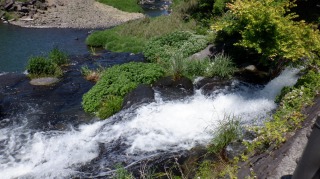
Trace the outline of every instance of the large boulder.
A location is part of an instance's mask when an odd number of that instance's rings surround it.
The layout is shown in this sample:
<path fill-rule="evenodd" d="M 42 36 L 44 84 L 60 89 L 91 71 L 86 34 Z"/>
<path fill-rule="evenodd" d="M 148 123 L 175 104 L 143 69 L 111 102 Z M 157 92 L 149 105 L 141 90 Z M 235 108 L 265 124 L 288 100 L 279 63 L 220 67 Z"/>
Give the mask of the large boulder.
<path fill-rule="evenodd" d="M 220 89 L 224 89 L 231 85 L 231 80 L 224 79 L 216 77 L 212 78 L 204 78 L 196 82 L 195 87 L 197 89 L 201 89 L 203 94 L 208 95 L 212 94 L 215 91 Z"/>
<path fill-rule="evenodd" d="M 179 79 L 175 79 L 171 76 L 169 76 L 160 79 L 153 84 L 155 90 L 160 92 L 162 97 L 166 100 L 166 99 L 170 100 L 175 99 L 181 99 L 187 96 L 189 96 L 193 94 L 194 92 L 193 84 L 191 80 L 185 77 L 180 77 Z"/>
<path fill-rule="evenodd" d="M 132 91 L 125 96 L 124 99 L 122 106 L 122 109 L 127 109 L 134 106 L 134 107 L 140 105 L 144 103 L 150 103 L 155 101 L 153 89 L 149 86 L 148 85 L 140 84 L 137 88 Z"/>
<path fill-rule="evenodd" d="M 258 84 L 264 84 L 270 81 L 271 79 L 271 77 L 269 73 L 259 70 L 256 66 L 252 65 L 248 65 L 246 66 L 235 73 L 235 75 L 239 80 L 251 83 Z"/>

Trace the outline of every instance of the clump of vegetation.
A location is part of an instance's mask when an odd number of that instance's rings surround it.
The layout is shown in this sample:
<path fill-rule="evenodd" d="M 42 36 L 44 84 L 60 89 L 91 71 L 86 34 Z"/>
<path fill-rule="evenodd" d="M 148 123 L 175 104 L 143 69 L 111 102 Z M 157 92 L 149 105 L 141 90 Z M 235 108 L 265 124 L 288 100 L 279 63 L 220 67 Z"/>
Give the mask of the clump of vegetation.
<path fill-rule="evenodd" d="M 239 34 L 239 39 L 234 45 L 243 47 L 247 49 L 252 50 L 261 55 L 265 63 L 275 63 L 283 65 L 287 64 L 287 62 L 296 62 L 302 58 L 307 58 L 311 61 L 319 54 L 320 48 L 320 40 L 319 31 L 312 26 L 307 24 L 303 21 L 293 21 L 297 16 L 293 13 L 289 13 L 290 9 L 294 4 L 287 0 L 280 1 L 272 0 L 263 1 L 255 0 L 238 0 L 228 4 L 229 11 L 228 14 L 212 25 L 212 29 L 219 32 L 218 34 L 229 34 L 229 37 L 235 37 L 235 34 Z"/>
<path fill-rule="evenodd" d="M 113 177 L 115 179 L 134 179 L 134 176 L 129 171 L 125 169 L 122 165 L 118 164 L 117 166 L 116 164 L 116 171 Z"/>
<path fill-rule="evenodd" d="M 222 120 L 217 128 L 214 132 L 214 136 L 209 147 L 208 151 L 216 154 L 220 154 L 222 156 L 224 155 L 224 151 L 227 145 L 232 142 L 241 139 L 242 133 L 242 129 L 240 125 L 240 120 L 234 117 L 235 116 L 231 116 L 227 115 L 229 116 L 225 116 L 223 120 Z"/>
<path fill-rule="evenodd" d="M 51 61 L 59 66 L 68 64 L 69 62 L 68 55 L 64 52 L 60 50 L 56 47 L 54 48 L 49 52 L 48 57 Z"/>
<path fill-rule="evenodd" d="M 31 57 L 29 60 L 26 68 L 31 78 L 46 77 L 51 76 L 58 77 L 62 75 L 63 74 L 62 70 L 60 66 L 68 63 L 68 58 L 67 54 L 63 52 L 56 48 L 53 49 L 53 50 L 49 52 L 48 58 L 41 56 Z"/>
<path fill-rule="evenodd" d="M 103 3 L 107 5 L 113 6 L 114 7 L 120 10 L 128 12 L 143 12 L 143 10 L 140 5 L 139 5 L 137 0 L 98 0 L 98 2 Z"/>
<path fill-rule="evenodd" d="M 201 35 L 195 35 L 194 33 L 186 31 L 177 31 L 157 38 L 155 38 L 149 42 L 146 46 L 144 51 L 144 55 L 148 58 L 149 61 L 162 64 L 167 64 L 173 53 L 180 53 L 184 59 L 195 53 L 205 48 L 206 47 L 208 42 L 205 36 Z"/>
<path fill-rule="evenodd" d="M 164 75 L 164 69 L 157 64 L 143 63 L 132 62 L 125 64 L 121 65 L 117 65 L 107 69 L 103 72 L 100 79 L 92 89 L 83 96 L 83 100 L 82 104 L 85 111 L 91 113 L 95 113 L 98 117 L 102 118 L 106 118 L 119 111 L 121 108 L 122 101 L 124 96 L 129 92 L 138 86 L 138 84 L 151 84 L 156 80 Z"/>
<path fill-rule="evenodd" d="M 62 71 L 60 67 L 56 64 L 42 56 L 37 56 L 39 57 L 31 57 L 28 62 L 27 68 L 26 68 L 28 72 L 30 77 L 33 78 L 41 77 L 52 76 L 58 77 L 62 75 Z"/>
<path fill-rule="evenodd" d="M 209 64 L 205 70 L 204 76 L 209 77 L 220 76 L 218 77 L 225 78 L 231 78 L 234 73 L 236 70 L 236 69 L 235 65 L 230 57 L 224 54 L 216 54 L 214 58 Z"/>
<path fill-rule="evenodd" d="M 84 76 L 86 80 L 96 82 L 99 80 L 102 74 L 105 69 L 101 67 L 100 67 L 96 70 L 89 69 L 89 67 L 88 66 L 85 66 L 81 67 L 81 72 L 83 76 Z"/>
<path fill-rule="evenodd" d="M 184 17 L 178 11 L 174 11 L 170 16 L 162 16 L 154 18 L 146 18 L 133 21 L 120 25 L 114 28 L 101 31 L 97 31 L 91 34 L 86 40 L 86 44 L 90 46 L 99 47 L 103 47 L 109 50 L 117 52 L 131 52 L 135 53 L 142 52 L 147 42 L 153 38 L 161 36 L 176 31 L 194 31 L 196 28 L 196 23 L 194 20 L 184 21 Z"/>

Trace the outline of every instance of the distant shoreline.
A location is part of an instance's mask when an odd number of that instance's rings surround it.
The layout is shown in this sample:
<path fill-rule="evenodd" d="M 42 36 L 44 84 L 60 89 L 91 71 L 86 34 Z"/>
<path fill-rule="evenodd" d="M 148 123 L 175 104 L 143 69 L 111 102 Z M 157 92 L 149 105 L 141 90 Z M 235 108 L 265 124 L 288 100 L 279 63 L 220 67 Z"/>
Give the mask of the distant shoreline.
<path fill-rule="evenodd" d="M 23 27 L 32 28 L 81 28 L 88 29 L 107 28 L 115 26 L 132 20 L 139 19 L 144 17 L 144 15 L 140 13 L 130 13 L 121 11 L 113 7 L 99 3 L 94 0 L 48 0 L 48 4 L 49 6 L 48 10 L 36 14 L 32 17 L 23 17 L 15 21 L 8 22 L 11 24 Z"/>

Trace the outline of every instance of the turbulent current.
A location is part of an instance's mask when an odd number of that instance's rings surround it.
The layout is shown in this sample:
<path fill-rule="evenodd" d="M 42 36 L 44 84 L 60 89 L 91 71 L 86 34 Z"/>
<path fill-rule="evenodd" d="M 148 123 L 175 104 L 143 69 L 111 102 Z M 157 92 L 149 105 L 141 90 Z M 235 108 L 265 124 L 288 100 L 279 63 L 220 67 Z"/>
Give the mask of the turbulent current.
<path fill-rule="evenodd" d="M 231 115 L 239 117 L 244 125 L 260 124 L 276 107 L 274 100 L 275 96 L 279 93 L 282 87 L 296 84 L 298 69 L 287 69 L 278 77 L 271 81 L 265 86 L 255 86 L 235 80 L 229 88 L 213 92 L 211 96 L 203 96 L 200 90 L 192 96 L 182 100 L 168 101 L 163 101 L 160 94 L 156 93 L 156 102 L 141 106 L 135 109 L 129 109 L 121 112 L 106 120 L 93 122 L 61 131 L 41 131 L 28 128 L 28 115 L 19 115 L 14 119 L 5 119 L 0 122 L 0 178 L 69 178 L 73 176 L 83 176 L 88 175 L 80 169 L 89 165 L 94 161 L 100 168 L 94 170 L 102 172 L 94 174 L 101 176 L 108 171 L 106 168 L 113 166 L 118 162 L 128 165 L 153 156 L 168 152 L 177 152 L 190 149 L 195 146 L 208 144 L 213 132 L 220 122 L 224 120 L 225 116 Z M 42 112 L 36 106 L 30 106 L 27 114 Z M 15 122 L 17 118 L 19 122 Z"/>

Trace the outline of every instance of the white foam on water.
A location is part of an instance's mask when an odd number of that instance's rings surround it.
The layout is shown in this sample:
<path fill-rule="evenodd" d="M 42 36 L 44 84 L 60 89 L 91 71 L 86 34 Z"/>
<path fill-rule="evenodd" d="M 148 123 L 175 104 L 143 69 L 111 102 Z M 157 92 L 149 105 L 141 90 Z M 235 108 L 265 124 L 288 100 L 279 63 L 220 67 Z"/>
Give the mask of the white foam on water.
<path fill-rule="evenodd" d="M 267 85 L 263 89 L 246 85 L 241 86 L 237 92 L 221 93 L 209 97 L 202 95 L 198 90 L 195 95 L 184 100 L 168 101 L 162 101 L 159 93 L 156 96 L 158 101 L 140 107 L 133 112 L 124 111 L 118 114 L 117 118 L 122 119 L 114 124 L 109 124 L 107 120 L 80 126 L 77 130 L 63 131 L 36 132 L 28 130 L 23 124 L 19 126 L 15 125 L 0 129 L 0 146 L 3 145 L 0 149 L 0 178 L 69 178 L 76 173 L 76 169 L 82 165 L 98 156 L 99 152 L 99 143 L 103 143 L 107 144 L 118 139 L 129 147 L 125 150 L 128 155 L 141 155 L 147 152 L 188 150 L 198 144 L 207 144 L 212 136 L 212 132 L 226 115 L 240 116 L 242 121 L 246 123 L 259 119 L 265 118 L 271 110 L 275 109 L 276 105 L 273 100 L 275 96 L 279 93 L 282 87 L 292 85 L 296 82 L 298 70 L 290 70 L 286 70 L 277 78 L 273 80 Z"/>

